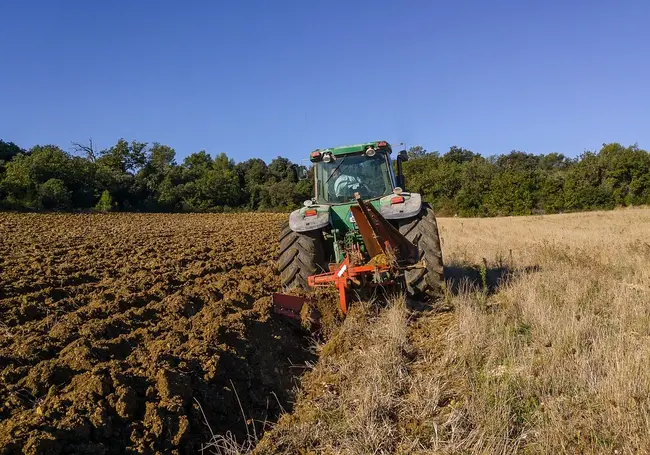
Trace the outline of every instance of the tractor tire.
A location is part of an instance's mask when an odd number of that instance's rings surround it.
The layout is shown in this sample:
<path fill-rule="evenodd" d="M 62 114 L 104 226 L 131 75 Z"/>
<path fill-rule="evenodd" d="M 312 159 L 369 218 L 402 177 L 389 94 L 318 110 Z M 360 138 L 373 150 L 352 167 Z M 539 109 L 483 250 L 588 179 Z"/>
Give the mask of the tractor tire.
<path fill-rule="evenodd" d="M 405 277 L 408 295 L 418 299 L 426 299 L 443 297 L 445 283 L 444 272 L 440 239 L 435 214 L 428 204 L 423 203 L 421 211 L 417 216 L 402 221 L 399 226 L 399 231 L 419 249 L 419 260 L 425 262 L 425 268 L 406 271 Z"/>
<path fill-rule="evenodd" d="M 322 233 L 320 229 L 318 230 L 300 233 L 292 231 L 288 222 L 283 225 L 280 236 L 280 253 L 277 264 L 277 268 L 280 273 L 282 285 L 285 290 L 293 288 L 308 289 L 308 277 L 315 274 L 323 273 L 324 267 L 325 257 Z"/>

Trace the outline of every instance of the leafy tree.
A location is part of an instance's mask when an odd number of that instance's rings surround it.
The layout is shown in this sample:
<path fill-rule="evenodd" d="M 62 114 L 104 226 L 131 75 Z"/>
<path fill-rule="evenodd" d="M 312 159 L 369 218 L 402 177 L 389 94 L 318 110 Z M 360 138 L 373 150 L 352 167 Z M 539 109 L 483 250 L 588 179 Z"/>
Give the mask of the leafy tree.
<path fill-rule="evenodd" d="M 604 144 L 598 155 L 603 171 L 604 184 L 611 189 L 614 203 L 618 205 L 644 204 L 650 202 L 650 185 L 648 185 L 648 177 L 650 173 L 650 155 L 636 146 L 624 147 L 617 143 L 610 144 Z"/>
<path fill-rule="evenodd" d="M 47 210 L 66 209 L 70 208 L 71 202 L 71 193 L 68 189 L 63 181 L 59 179 L 53 178 L 39 185 L 38 189 L 39 201 L 39 206 Z"/>
<path fill-rule="evenodd" d="M 102 150 L 99 154 L 100 156 L 97 160 L 98 164 L 114 171 L 125 173 L 133 173 L 140 169 L 146 162 L 146 150 L 147 144 L 135 141 L 130 144 L 125 139 L 119 139 L 116 145 L 106 150 Z"/>
<path fill-rule="evenodd" d="M 514 150 L 507 154 L 499 156 L 496 160 L 496 166 L 504 170 L 513 171 L 533 171 L 538 167 L 539 157 L 535 155 L 519 151 Z"/>
<path fill-rule="evenodd" d="M 540 195 L 541 207 L 544 213 L 556 213 L 564 211 L 565 207 L 565 184 L 566 176 L 561 173 L 554 173 L 546 175 L 541 181 L 540 186 Z"/>
<path fill-rule="evenodd" d="M 446 153 L 441 157 L 445 161 L 460 164 L 466 163 L 471 161 L 475 158 L 481 157 L 480 155 L 473 152 L 464 148 L 456 146 L 452 146 L 447 153 Z"/>
<path fill-rule="evenodd" d="M 287 180 L 296 183 L 298 180 L 295 170 L 292 165 L 291 161 L 286 158 L 281 157 L 277 157 L 271 161 L 268 167 L 269 176 L 276 182 Z"/>
<path fill-rule="evenodd" d="M 491 215 L 497 215 L 501 216 L 510 215 L 525 215 L 532 214 L 534 210 L 538 205 L 538 183 L 535 172 L 517 171 L 519 172 L 498 172 L 492 180 L 489 194 L 486 199 L 487 212 Z"/>
<path fill-rule="evenodd" d="M 170 147 L 155 142 L 146 155 L 144 164 L 137 174 L 135 188 L 145 192 L 143 205 L 150 210 L 155 210 L 159 209 L 168 210 L 173 208 L 166 197 L 161 198 L 161 191 L 163 182 L 170 173 L 176 168 L 175 155 L 175 150 Z"/>
<path fill-rule="evenodd" d="M 563 171 L 567 169 L 573 162 L 562 154 L 555 153 L 551 153 L 547 155 L 540 155 L 538 159 L 538 168 L 543 171 L 547 172 L 558 171 Z"/>
<path fill-rule="evenodd" d="M 208 153 L 204 151 L 199 151 L 201 152 L 191 154 L 184 159 L 183 163 L 183 167 L 186 171 L 187 178 L 197 178 L 211 168 L 213 162 L 212 158 Z"/>
<path fill-rule="evenodd" d="M 420 145 L 415 145 L 417 146 L 410 147 L 407 152 L 409 159 L 416 159 L 425 157 L 428 153 L 426 149 Z"/>
<path fill-rule="evenodd" d="M 246 206 L 250 209 L 255 209 L 260 205 L 261 188 L 268 179 L 269 173 L 266 163 L 261 159 L 257 158 L 253 158 L 238 164 L 236 167 L 240 180 L 240 187 L 244 190 L 243 200 L 247 201 Z"/>
<path fill-rule="evenodd" d="M 39 192 L 39 186 L 52 179 L 62 182 L 68 189 L 75 178 L 71 164 L 71 156 L 56 146 L 49 145 L 47 146 L 36 146 L 31 149 L 29 154 L 18 154 L 7 164 L 5 176 L 3 183 L 3 190 L 6 194 L 6 198 L 10 205 L 36 209 L 41 207 L 41 198 Z M 59 185 L 53 183 L 49 185 Z"/>
<path fill-rule="evenodd" d="M 282 181 L 268 184 L 263 187 L 260 195 L 261 201 L 260 208 L 268 210 L 271 209 L 283 207 L 288 209 L 297 207 L 295 191 L 295 184 L 287 179 Z"/>
<path fill-rule="evenodd" d="M 568 210 L 588 210 L 602 208 L 613 208 L 615 204 L 612 191 L 604 184 L 605 170 L 597 153 L 589 152 L 583 152 L 575 164 L 568 169 L 565 184 L 565 205 Z"/>
<path fill-rule="evenodd" d="M 474 158 L 463 166 L 461 179 L 462 185 L 456 197 L 459 215 L 466 216 L 484 216 L 488 214 L 487 208 L 485 204 L 486 198 L 490 191 L 492 180 L 495 170 L 488 160 L 480 156 Z"/>
<path fill-rule="evenodd" d="M 16 156 L 22 153 L 26 152 L 18 146 L 12 142 L 6 142 L 0 139 L 0 167 L 2 167 Z"/>

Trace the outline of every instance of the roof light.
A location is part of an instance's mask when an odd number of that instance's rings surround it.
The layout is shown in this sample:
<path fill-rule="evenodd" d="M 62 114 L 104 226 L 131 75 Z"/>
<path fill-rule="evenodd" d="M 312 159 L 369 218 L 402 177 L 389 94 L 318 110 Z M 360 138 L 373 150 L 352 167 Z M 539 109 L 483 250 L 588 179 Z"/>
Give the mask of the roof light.
<path fill-rule="evenodd" d="M 312 162 L 319 161 L 321 158 L 321 152 L 319 151 L 314 151 L 310 153 L 310 159 Z"/>
<path fill-rule="evenodd" d="M 370 147 L 366 150 L 365 154 L 367 157 L 371 157 L 375 155 L 376 154 L 376 150 L 374 148 Z"/>
<path fill-rule="evenodd" d="M 378 148 L 379 147 L 383 147 L 387 146 L 387 142 L 385 141 L 381 141 L 377 143 Z"/>
<path fill-rule="evenodd" d="M 325 163 L 329 163 L 329 162 L 333 161 L 333 157 L 331 153 L 325 153 L 324 155 L 323 153 L 323 158 L 322 158 Z"/>
<path fill-rule="evenodd" d="M 317 214 L 317 210 L 315 209 L 307 209 L 309 210 L 305 210 L 304 215 L 305 217 L 316 216 Z"/>
<path fill-rule="evenodd" d="M 396 204 L 403 203 L 405 200 L 406 199 L 402 196 L 396 196 L 391 199 L 391 204 Z"/>

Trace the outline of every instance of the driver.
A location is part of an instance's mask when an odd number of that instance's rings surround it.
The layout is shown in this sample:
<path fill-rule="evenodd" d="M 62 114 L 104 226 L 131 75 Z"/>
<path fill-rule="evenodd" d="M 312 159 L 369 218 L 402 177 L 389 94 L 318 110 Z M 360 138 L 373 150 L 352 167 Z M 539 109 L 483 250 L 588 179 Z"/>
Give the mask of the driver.
<path fill-rule="evenodd" d="M 345 175 L 340 169 L 335 170 L 334 179 L 334 192 L 337 197 L 346 197 L 351 196 L 362 188 L 362 184 L 361 180 L 358 176 L 361 172 L 360 166 L 356 165 L 351 165 L 346 167 L 346 171 Z"/>

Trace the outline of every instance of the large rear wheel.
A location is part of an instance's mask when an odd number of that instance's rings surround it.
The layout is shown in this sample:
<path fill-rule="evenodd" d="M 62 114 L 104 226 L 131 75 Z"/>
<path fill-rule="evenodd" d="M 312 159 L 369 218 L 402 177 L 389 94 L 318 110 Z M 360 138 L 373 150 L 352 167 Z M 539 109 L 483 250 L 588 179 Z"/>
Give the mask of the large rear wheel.
<path fill-rule="evenodd" d="M 420 261 L 424 261 L 425 268 L 406 271 L 406 284 L 409 295 L 418 298 L 438 298 L 442 296 L 445 282 L 441 246 L 438 228 L 434 212 L 427 203 L 423 203 L 420 213 L 415 217 L 404 220 L 400 223 L 399 229 L 402 234 L 418 248 Z"/>
<path fill-rule="evenodd" d="M 288 222 L 283 225 L 280 236 L 280 253 L 277 264 L 281 277 L 283 288 L 288 289 L 295 288 L 304 289 L 308 289 L 308 277 L 323 272 L 325 258 L 322 233 L 320 229 L 318 230 L 300 233 L 292 231 Z"/>

